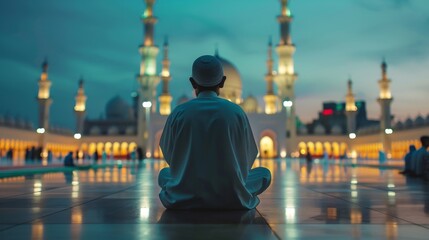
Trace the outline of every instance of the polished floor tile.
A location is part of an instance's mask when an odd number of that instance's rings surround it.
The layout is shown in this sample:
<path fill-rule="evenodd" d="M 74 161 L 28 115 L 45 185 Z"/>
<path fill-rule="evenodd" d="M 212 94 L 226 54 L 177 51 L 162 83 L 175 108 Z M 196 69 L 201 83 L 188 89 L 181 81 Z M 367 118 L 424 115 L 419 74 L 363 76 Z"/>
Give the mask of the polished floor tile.
<path fill-rule="evenodd" d="M 281 239 L 306 239 L 310 240 L 314 239 L 323 240 L 329 240 L 333 239 L 337 240 L 362 239 L 369 240 L 392 239 L 423 240 L 428 239 L 429 229 L 414 225 L 377 224 L 366 225 L 368 224 L 361 225 L 347 224 L 337 224 L 333 225 L 325 224 L 304 224 L 300 225 L 282 224 L 275 224 L 271 226 Z"/>
<path fill-rule="evenodd" d="M 307 164 L 303 161 L 295 160 L 270 160 L 256 161 L 255 166 L 265 166 L 272 172 L 272 185 L 260 196 L 261 202 L 257 209 L 248 211 L 168 211 L 162 205 L 158 197 L 157 177 L 160 170 L 167 165 L 163 161 L 145 160 L 145 162 L 94 170 L 52 173 L 0 179 L 0 239 L 92 239 L 96 238 L 113 239 L 279 239 L 426 239 L 429 234 L 429 184 L 418 179 L 411 179 L 398 174 L 398 170 L 389 170 L 365 167 L 351 167 L 332 164 Z"/>
<path fill-rule="evenodd" d="M 246 240 L 277 239 L 268 225 L 224 224 L 202 224 L 198 225 L 190 224 L 85 224 L 81 225 L 77 224 L 49 224 L 43 225 L 38 223 L 31 225 L 21 225 L 7 231 L 0 232 L 0 239 L 14 239 L 18 240 L 23 239 L 22 236 L 32 236 L 33 239 L 51 239 L 55 240 L 60 239 L 64 240 L 71 239 L 125 239 L 129 240 L 136 239 L 147 239 L 151 240 L 164 239 L 200 239 L 227 240 L 231 239 Z"/>

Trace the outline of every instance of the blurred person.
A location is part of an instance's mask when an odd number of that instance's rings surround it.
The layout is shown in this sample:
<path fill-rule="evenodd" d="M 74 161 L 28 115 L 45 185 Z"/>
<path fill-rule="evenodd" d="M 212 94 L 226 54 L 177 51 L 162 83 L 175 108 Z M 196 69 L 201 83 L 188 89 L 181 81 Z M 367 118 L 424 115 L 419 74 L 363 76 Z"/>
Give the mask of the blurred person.
<path fill-rule="evenodd" d="M 413 154 L 416 150 L 416 149 L 415 145 L 410 145 L 409 148 L 409 152 L 405 155 L 404 160 L 404 170 L 398 173 L 403 174 L 408 174 L 412 172 L 411 167 L 411 159 Z"/>

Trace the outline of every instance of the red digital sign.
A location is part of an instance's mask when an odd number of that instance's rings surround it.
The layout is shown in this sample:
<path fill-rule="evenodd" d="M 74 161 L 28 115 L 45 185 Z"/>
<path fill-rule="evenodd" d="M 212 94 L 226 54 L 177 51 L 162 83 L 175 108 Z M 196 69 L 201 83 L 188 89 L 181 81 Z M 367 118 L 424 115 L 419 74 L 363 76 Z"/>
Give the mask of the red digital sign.
<path fill-rule="evenodd" d="M 326 116 L 331 115 L 333 115 L 334 111 L 331 109 L 324 109 L 322 112 L 322 114 Z"/>

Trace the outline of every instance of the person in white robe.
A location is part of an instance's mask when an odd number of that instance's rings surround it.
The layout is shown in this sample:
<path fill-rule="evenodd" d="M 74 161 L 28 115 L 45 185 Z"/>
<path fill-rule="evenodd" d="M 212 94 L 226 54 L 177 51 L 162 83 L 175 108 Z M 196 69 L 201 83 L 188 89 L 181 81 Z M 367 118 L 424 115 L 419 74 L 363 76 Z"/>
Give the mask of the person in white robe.
<path fill-rule="evenodd" d="M 218 97 L 220 90 L 223 86 L 226 79 L 224 75 L 221 63 L 213 56 L 206 55 L 198 58 L 193 64 L 191 82 L 197 97 L 176 107 L 167 119 L 160 141 L 160 146 L 165 159 L 169 166 L 160 171 L 158 181 L 161 191 L 159 195 L 162 204 L 168 209 L 254 209 L 260 202 L 258 196 L 269 187 L 271 180 L 271 174 L 268 169 L 260 167 L 251 169 L 257 155 L 258 151 L 248 119 L 241 107 L 227 100 Z"/>

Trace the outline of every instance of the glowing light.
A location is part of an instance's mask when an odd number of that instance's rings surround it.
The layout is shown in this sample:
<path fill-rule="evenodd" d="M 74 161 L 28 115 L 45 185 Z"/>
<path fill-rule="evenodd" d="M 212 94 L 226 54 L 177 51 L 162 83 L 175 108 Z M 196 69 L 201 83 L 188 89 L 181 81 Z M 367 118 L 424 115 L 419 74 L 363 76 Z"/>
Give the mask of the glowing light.
<path fill-rule="evenodd" d="M 396 193 L 392 191 L 388 191 L 388 195 L 389 197 L 393 197 L 396 196 Z"/>
<path fill-rule="evenodd" d="M 82 139 L 80 138 L 82 137 L 80 133 L 75 133 L 74 136 L 74 138 L 78 140 L 78 139 Z"/>
<path fill-rule="evenodd" d="M 147 208 L 140 208 L 140 218 L 143 219 L 148 219 L 149 217 L 149 208 L 145 207 Z"/>
<path fill-rule="evenodd" d="M 329 115 L 333 115 L 334 111 L 331 109 L 325 109 L 322 111 L 322 115 L 328 116 Z"/>
<path fill-rule="evenodd" d="M 45 132 L 45 128 L 37 128 L 36 132 L 40 134 L 46 133 Z"/>
<path fill-rule="evenodd" d="M 149 101 L 144 101 L 142 104 L 143 107 L 146 108 L 150 108 L 152 105 L 153 104 Z"/>
<path fill-rule="evenodd" d="M 353 150 L 351 153 L 351 157 L 354 159 L 356 159 L 358 155 L 357 152 L 358 151 Z"/>
<path fill-rule="evenodd" d="M 293 106 L 293 102 L 289 100 L 285 100 L 284 102 L 283 100 L 283 106 L 289 108 L 287 107 L 292 107 Z"/>
<path fill-rule="evenodd" d="M 396 186 L 393 184 L 388 184 L 387 187 L 390 188 L 394 188 Z"/>
<path fill-rule="evenodd" d="M 281 158 L 285 158 L 287 154 L 285 150 L 282 150 L 280 154 Z"/>
<path fill-rule="evenodd" d="M 285 210 L 285 216 L 288 223 L 290 222 L 294 222 L 295 221 L 295 217 L 296 211 L 295 207 L 286 207 Z"/>
<path fill-rule="evenodd" d="M 151 157 L 151 153 L 150 152 L 146 152 L 146 157 L 149 158 Z"/>
<path fill-rule="evenodd" d="M 393 129 L 389 128 L 387 128 L 386 130 L 385 128 L 385 133 L 389 135 L 393 133 Z"/>
<path fill-rule="evenodd" d="M 349 136 L 350 139 L 355 139 L 356 138 L 356 134 L 354 133 L 350 133 Z"/>
<path fill-rule="evenodd" d="M 39 196 L 41 195 L 42 187 L 42 182 L 40 180 L 36 180 L 35 184 L 34 182 L 34 186 L 33 193 L 34 191 L 34 196 Z"/>
<path fill-rule="evenodd" d="M 358 192 L 356 191 L 352 191 L 351 194 L 352 197 L 355 198 L 358 196 Z"/>
<path fill-rule="evenodd" d="M 354 178 L 351 182 L 351 184 L 357 184 L 359 182 L 355 179 Z"/>

